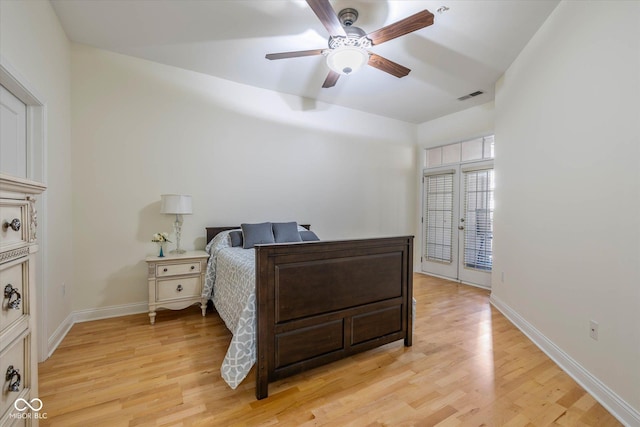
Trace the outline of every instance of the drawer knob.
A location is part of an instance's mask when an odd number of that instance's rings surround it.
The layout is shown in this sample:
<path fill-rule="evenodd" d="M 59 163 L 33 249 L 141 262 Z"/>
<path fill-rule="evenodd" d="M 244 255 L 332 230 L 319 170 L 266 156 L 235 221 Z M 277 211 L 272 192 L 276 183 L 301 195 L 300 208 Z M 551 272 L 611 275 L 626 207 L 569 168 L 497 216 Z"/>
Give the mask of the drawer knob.
<path fill-rule="evenodd" d="M 4 289 L 4 297 L 9 300 L 7 304 L 8 308 L 19 310 L 21 302 L 21 295 L 18 290 L 11 285 L 12 284 L 7 284 Z"/>
<path fill-rule="evenodd" d="M 13 392 L 19 392 L 20 390 L 21 376 L 18 369 L 14 369 L 13 365 L 9 365 L 7 369 L 5 377 L 5 381 L 9 381 L 8 391 Z M 14 381 L 15 376 L 18 378 Z"/>
<path fill-rule="evenodd" d="M 179 284 L 176 289 L 177 292 L 182 292 L 183 288 L 184 287 L 180 284 Z"/>
<path fill-rule="evenodd" d="M 163 272 L 167 272 L 168 270 L 169 269 L 165 268 L 164 267 Z"/>
<path fill-rule="evenodd" d="M 21 227 L 21 223 L 20 219 L 16 218 L 14 218 L 11 222 L 7 222 L 5 221 L 2 226 L 3 230 L 10 228 L 14 231 L 19 231 Z"/>
<path fill-rule="evenodd" d="M 193 265 L 189 268 L 192 270 L 196 269 L 195 268 L 195 266 Z"/>

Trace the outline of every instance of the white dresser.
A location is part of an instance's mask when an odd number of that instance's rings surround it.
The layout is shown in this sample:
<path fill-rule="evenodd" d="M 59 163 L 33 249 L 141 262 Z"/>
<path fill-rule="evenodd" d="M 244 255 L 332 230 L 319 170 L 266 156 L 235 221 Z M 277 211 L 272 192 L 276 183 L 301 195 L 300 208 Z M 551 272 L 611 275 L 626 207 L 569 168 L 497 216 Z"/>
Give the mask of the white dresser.
<path fill-rule="evenodd" d="M 40 418 L 45 417 L 46 409 L 38 398 L 36 319 L 36 282 L 35 255 L 38 250 L 36 231 L 37 227 L 36 197 L 45 190 L 45 186 L 39 183 L 6 175 L 0 173 L 0 292 L 3 298 L 0 313 L 0 372 L 2 387 L 0 395 L 0 426 L 37 426 Z"/>

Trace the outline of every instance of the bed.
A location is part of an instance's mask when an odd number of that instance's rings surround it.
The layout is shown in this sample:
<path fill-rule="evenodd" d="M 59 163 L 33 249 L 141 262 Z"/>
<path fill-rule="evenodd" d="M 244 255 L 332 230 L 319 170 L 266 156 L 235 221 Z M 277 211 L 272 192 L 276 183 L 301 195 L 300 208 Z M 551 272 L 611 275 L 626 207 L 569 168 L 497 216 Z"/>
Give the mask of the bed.
<path fill-rule="evenodd" d="M 268 397 L 268 383 L 398 340 L 404 340 L 405 347 L 412 345 L 412 276 L 413 236 L 388 237 L 368 239 L 257 244 L 251 250 L 231 246 L 232 236 L 241 227 L 207 227 L 207 250 L 210 254 L 202 297 L 210 299 L 233 336 L 221 369 L 221 375 L 231 388 L 236 388 L 256 363 L 256 398 Z"/>

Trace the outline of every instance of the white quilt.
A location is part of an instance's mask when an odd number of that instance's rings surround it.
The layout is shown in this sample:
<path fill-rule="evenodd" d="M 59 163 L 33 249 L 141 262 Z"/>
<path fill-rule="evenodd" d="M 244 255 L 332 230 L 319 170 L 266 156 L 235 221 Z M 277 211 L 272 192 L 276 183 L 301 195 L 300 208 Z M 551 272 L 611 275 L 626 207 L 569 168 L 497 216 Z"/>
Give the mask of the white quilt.
<path fill-rule="evenodd" d="M 231 388 L 235 389 L 245 379 L 256 360 L 256 303 L 255 280 L 255 250 L 238 247 L 230 247 L 229 231 L 218 234 L 205 248 L 210 255 L 208 263 L 202 297 L 211 298 L 216 309 L 228 328 L 232 332 L 233 337 L 221 367 L 221 375 Z"/>

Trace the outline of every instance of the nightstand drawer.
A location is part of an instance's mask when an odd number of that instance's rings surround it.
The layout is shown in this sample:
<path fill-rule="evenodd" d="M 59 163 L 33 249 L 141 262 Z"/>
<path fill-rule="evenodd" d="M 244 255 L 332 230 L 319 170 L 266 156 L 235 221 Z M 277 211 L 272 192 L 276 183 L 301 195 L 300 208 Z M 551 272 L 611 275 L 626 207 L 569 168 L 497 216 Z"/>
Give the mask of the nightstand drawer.
<path fill-rule="evenodd" d="M 25 303 L 28 297 L 26 290 L 28 289 L 28 260 L 17 263 L 13 263 L 0 267 L 0 291 L 2 298 L 2 302 L 0 310 L 0 332 L 4 331 L 7 327 L 20 318 L 24 314 L 28 312 L 25 309 Z"/>
<path fill-rule="evenodd" d="M 196 262 L 171 264 L 157 265 L 156 270 L 156 277 L 163 277 L 181 275 L 195 273 L 200 273 L 200 262 Z"/>
<path fill-rule="evenodd" d="M 201 292 L 200 285 L 200 276 L 195 277 L 188 277 L 180 279 L 162 280 L 158 280 L 157 284 L 156 301 L 163 301 L 182 298 L 199 297 Z"/>
<path fill-rule="evenodd" d="M 26 222 L 27 216 L 27 204 L 16 201 L 5 201 L 0 202 L 0 248 L 2 248 L 19 245 L 23 243 L 27 243 L 27 226 Z"/>

